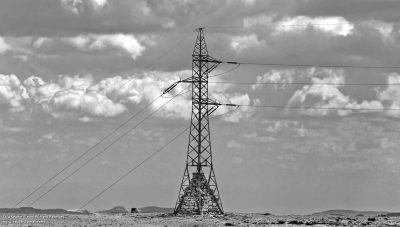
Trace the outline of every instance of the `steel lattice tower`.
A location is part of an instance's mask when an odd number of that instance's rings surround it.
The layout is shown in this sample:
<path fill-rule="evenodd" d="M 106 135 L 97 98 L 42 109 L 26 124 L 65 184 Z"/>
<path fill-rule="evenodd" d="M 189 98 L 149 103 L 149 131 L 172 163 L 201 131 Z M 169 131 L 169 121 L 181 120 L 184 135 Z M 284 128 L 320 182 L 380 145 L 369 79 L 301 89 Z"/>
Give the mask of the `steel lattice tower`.
<path fill-rule="evenodd" d="M 190 131 L 186 165 L 174 213 L 177 214 L 203 214 L 207 213 L 222 214 L 223 210 L 213 166 L 212 159 L 210 135 L 209 118 L 210 114 L 216 110 L 219 105 L 217 102 L 208 98 L 208 74 L 218 66 L 220 62 L 209 56 L 204 36 L 203 28 L 199 28 L 197 38 L 192 56 L 192 77 L 182 81 L 183 82 L 192 83 L 192 109 Z"/>

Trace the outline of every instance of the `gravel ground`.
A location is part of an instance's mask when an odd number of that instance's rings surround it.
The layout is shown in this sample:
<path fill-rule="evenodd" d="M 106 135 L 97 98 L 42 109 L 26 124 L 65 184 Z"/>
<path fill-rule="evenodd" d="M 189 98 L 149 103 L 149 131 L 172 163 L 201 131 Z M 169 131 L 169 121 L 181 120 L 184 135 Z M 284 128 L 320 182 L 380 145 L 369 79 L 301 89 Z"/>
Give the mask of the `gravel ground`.
<path fill-rule="evenodd" d="M 8 214 L 0 214 L 0 226 L 60 226 L 64 227 L 75 226 L 317 226 L 321 227 L 328 226 L 374 226 L 378 227 L 393 226 L 400 226 L 400 217 L 358 217 L 334 216 L 330 215 L 326 216 L 282 216 L 255 214 L 250 214 L 226 213 L 228 214 L 214 216 L 210 215 L 198 216 L 176 216 L 169 214 L 138 214 L 116 215 L 93 214 L 89 215 L 46 215 Z"/>

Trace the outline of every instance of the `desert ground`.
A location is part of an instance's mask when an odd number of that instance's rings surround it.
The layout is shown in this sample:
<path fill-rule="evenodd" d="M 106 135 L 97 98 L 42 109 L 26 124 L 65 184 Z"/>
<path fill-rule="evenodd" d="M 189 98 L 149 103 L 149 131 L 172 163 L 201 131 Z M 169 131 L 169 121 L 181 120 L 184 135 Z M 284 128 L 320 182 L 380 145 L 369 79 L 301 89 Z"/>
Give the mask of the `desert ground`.
<path fill-rule="evenodd" d="M 88 215 L 60 214 L 55 215 L 49 214 L 0 214 L 0 226 L 95 226 L 317 226 L 321 227 L 330 226 L 374 226 L 378 227 L 391 226 L 400 226 L 400 217 L 376 216 L 353 216 L 331 215 L 310 215 L 300 216 L 294 215 L 282 216 L 278 216 L 266 214 L 251 214 L 229 213 L 222 215 L 184 216 L 176 216 L 168 213 L 132 214 L 103 214 L 96 213 Z"/>

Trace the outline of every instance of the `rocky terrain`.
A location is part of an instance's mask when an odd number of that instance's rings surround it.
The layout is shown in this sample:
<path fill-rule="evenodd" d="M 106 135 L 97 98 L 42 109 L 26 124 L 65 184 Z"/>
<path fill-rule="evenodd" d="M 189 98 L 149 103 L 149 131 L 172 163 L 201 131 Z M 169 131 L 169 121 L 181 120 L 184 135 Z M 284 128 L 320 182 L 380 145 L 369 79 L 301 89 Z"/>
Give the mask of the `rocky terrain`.
<path fill-rule="evenodd" d="M 83 212 L 70 211 L 63 209 L 39 209 L 31 207 L 21 207 L 19 208 L 0 208 L 0 214 L 89 214 L 91 213 L 86 210 L 82 211 Z"/>
<path fill-rule="evenodd" d="M 184 216 L 176 216 L 169 213 L 134 213 L 136 214 L 125 213 L 126 209 L 121 207 L 110 209 L 111 213 L 75 214 L 16 214 L 6 213 L 0 214 L 0 226 L 100 226 L 316 226 L 320 227 L 337 226 L 368 226 L 373 227 L 400 226 L 400 218 L 397 213 L 377 212 L 333 211 L 329 211 L 318 213 L 311 215 L 295 215 L 279 216 L 268 214 L 252 214 L 230 213 L 222 215 Z M 121 211 L 121 213 L 116 212 Z"/>

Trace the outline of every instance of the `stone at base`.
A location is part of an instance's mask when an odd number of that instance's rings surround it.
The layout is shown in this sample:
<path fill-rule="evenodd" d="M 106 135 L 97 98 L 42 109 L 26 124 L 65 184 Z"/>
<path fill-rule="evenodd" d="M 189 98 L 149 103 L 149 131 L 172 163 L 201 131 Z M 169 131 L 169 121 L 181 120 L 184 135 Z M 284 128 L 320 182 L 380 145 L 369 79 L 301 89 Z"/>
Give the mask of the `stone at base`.
<path fill-rule="evenodd" d="M 185 188 L 183 196 L 180 199 L 180 204 L 174 213 L 181 214 L 221 214 L 223 213 L 218 203 L 218 199 L 214 196 L 214 192 L 210 187 L 205 177 L 203 172 L 194 172 L 191 180 L 189 186 Z"/>

